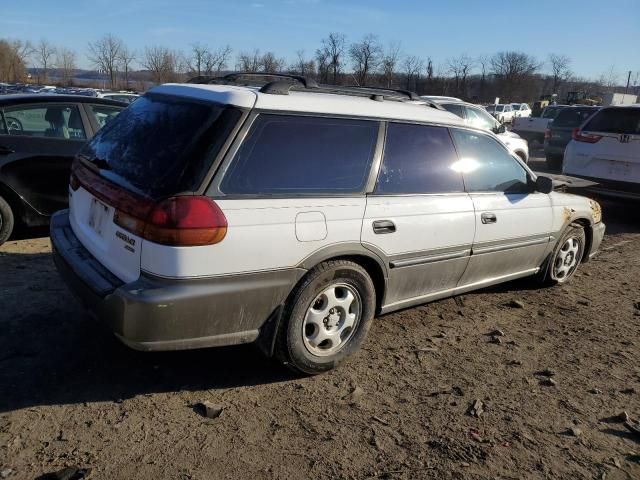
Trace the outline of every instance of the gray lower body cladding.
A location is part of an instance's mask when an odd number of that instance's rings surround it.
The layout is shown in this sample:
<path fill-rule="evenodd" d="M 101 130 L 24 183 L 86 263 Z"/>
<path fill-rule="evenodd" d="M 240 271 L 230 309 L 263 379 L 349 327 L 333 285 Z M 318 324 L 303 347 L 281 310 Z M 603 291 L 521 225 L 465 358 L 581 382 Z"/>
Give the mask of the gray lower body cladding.
<path fill-rule="evenodd" d="M 125 284 L 108 272 L 80 243 L 71 230 L 67 210 L 54 215 L 51 224 L 51 237 L 54 260 L 59 271 L 72 290 L 91 314 L 106 323 L 125 344 L 138 350 L 173 350 L 239 344 L 253 342 L 258 338 L 260 329 L 275 309 L 282 304 L 293 287 L 306 271 L 298 268 L 201 279 L 179 280 L 158 278 L 142 274 L 138 280 Z"/>

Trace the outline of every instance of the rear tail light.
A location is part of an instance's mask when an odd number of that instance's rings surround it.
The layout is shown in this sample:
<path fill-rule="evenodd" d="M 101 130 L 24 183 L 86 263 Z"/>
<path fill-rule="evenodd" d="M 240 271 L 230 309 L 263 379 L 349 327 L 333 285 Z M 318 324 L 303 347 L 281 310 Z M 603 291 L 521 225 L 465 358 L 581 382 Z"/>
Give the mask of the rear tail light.
<path fill-rule="evenodd" d="M 72 189 L 76 190 L 81 186 L 96 197 L 115 208 L 114 221 L 120 227 L 138 236 L 155 243 L 174 246 L 199 246 L 216 244 L 223 240 L 227 231 L 227 220 L 220 208 L 213 200 L 205 196 L 178 196 L 165 199 L 157 202 L 124 189 L 108 181 L 76 161 L 73 166 L 70 183 Z"/>
<path fill-rule="evenodd" d="M 223 240 L 227 231 L 227 221 L 223 213 L 215 202 L 208 197 L 200 196 L 179 196 L 166 199 L 155 204 L 145 219 L 140 219 L 121 210 L 117 210 L 114 217 L 114 222 L 123 228 L 147 240 L 164 245 L 179 246 L 192 246 L 213 245 Z"/>
<path fill-rule="evenodd" d="M 547 128 L 544 133 L 544 138 L 545 140 L 549 140 L 551 137 L 551 130 Z"/>
<path fill-rule="evenodd" d="M 586 133 L 584 133 L 577 128 L 572 130 L 572 136 L 573 140 L 580 142 L 589 143 L 597 143 L 603 136 Z"/>

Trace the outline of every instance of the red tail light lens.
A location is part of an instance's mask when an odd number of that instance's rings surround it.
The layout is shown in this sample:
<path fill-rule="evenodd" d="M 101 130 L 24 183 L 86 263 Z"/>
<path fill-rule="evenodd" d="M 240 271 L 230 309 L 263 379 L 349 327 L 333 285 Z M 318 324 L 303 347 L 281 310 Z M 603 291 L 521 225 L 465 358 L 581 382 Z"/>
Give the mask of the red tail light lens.
<path fill-rule="evenodd" d="M 551 137 L 551 130 L 547 128 L 545 131 L 544 135 L 544 139 L 547 140 L 549 140 Z"/>
<path fill-rule="evenodd" d="M 578 128 L 572 129 L 572 138 L 579 142 L 592 143 L 597 143 L 603 136 L 591 134 L 581 132 Z"/>
<path fill-rule="evenodd" d="M 114 217 L 114 222 L 123 228 L 147 240 L 164 245 L 177 246 L 199 246 L 216 244 L 223 240 L 227 231 L 227 220 L 223 213 L 215 202 L 207 197 L 201 196 L 180 196 L 166 199 L 155 205 L 151 210 L 146 219 L 140 219 L 120 209 L 116 210 Z"/>

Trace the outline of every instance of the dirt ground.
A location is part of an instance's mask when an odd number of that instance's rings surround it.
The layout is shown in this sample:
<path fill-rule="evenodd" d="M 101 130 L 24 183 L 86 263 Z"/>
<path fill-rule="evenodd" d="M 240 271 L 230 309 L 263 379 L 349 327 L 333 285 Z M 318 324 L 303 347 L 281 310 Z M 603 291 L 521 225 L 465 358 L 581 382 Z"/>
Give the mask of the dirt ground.
<path fill-rule="evenodd" d="M 640 417 L 640 205 L 606 202 L 603 209 L 608 230 L 600 255 L 583 267 L 569 286 L 540 289 L 526 280 L 388 315 L 376 321 L 360 354 L 333 372 L 312 378 L 299 378 L 264 358 L 251 346 L 172 353 L 137 353 L 121 345 L 106 329 L 85 317 L 52 265 L 47 237 L 10 241 L 0 248 L 0 478 L 31 479 L 67 466 L 90 467 L 94 479 L 330 479 L 334 478 L 437 479 L 640 479 L 640 441 L 614 417 L 624 411 Z M 206 400 L 224 407 L 217 419 L 203 418 L 193 405 Z M 501 329 L 500 344 L 487 334 Z M 515 300 L 522 302 L 521 309 L 509 303 Z"/>

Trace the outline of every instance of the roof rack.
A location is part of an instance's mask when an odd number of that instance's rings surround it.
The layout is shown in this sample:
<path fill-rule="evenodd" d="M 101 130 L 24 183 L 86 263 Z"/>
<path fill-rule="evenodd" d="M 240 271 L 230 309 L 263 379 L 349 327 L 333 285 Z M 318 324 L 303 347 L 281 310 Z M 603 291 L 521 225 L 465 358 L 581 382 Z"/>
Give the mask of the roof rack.
<path fill-rule="evenodd" d="M 187 83 L 212 84 L 223 84 L 260 86 L 260 93 L 280 95 L 288 95 L 290 91 L 300 91 L 366 97 L 376 101 L 392 100 L 397 101 L 416 101 L 421 102 L 435 109 L 444 110 L 442 106 L 428 99 L 422 98 L 414 92 L 408 90 L 360 86 L 320 85 L 314 80 L 303 76 L 275 73 L 237 72 L 220 77 L 200 76 L 190 79 Z M 256 85 L 256 80 L 265 79 L 265 82 L 260 85 Z M 266 81 L 267 77 L 278 79 L 273 81 Z"/>

